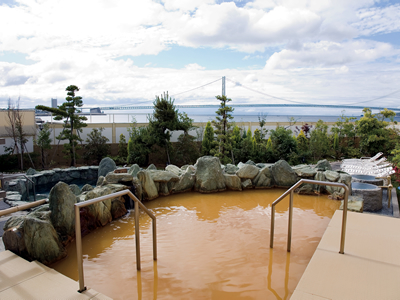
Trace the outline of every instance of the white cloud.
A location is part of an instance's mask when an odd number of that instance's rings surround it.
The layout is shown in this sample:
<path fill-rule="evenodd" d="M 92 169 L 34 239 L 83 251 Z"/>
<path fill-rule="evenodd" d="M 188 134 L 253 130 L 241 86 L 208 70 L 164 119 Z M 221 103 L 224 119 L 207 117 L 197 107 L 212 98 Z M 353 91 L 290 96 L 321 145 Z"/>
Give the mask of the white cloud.
<path fill-rule="evenodd" d="M 349 72 L 349 68 L 346 66 L 344 65 L 340 67 L 335 69 L 335 73 L 340 74 L 348 73 Z"/>
<path fill-rule="evenodd" d="M 390 44 L 353 39 L 358 36 L 399 31 L 399 5 L 393 5 L 388 8 L 373 7 L 374 0 L 256 0 L 238 8 L 233 2 L 217 4 L 214 0 L 143 0 L 139 1 L 59 0 L 19 0 L 20 5 L 15 7 L 0 6 L 0 28 L 7 29 L 0 32 L 0 51 L 17 51 L 25 54 L 36 63 L 29 65 L 0 62 L 0 104 L 4 107 L 9 96 L 15 98 L 21 95 L 24 107 L 32 107 L 37 104 L 49 104 L 50 97 L 65 98 L 65 88 L 72 83 L 79 86 L 85 103 L 94 105 L 129 104 L 128 99 L 136 103 L 141 100 L 150 105 L 156 95 L 168 90 L 172 94 L 191 89 L 224 76 L 267 94 L 302 101 L 339 101 L 344 98 L 365 99 L 371 96 L 380 96 L 383 90 L 388 91 L 400 81 L 399 50 Z M 246 55 L 263 50 L 277 51 L 268 59 L 264 70 L 238 70 L 233 68 L 222 70 L 207 70 L 193 57 L 191 63 L 180 69 L 158 68 L 153 64 L 140 68 L 135 65 L 135 60 L 114 60 L 120 56 L 156 55 L 174 44 L 198 48 L 209 47 L 247 52 L 243 57 L 249 62 L 260 54 L 265 58 L 269 52 Z M 177 103 L 197 103 L 201 100 L 213 104 L 221 89 L 219 82 L 177 97 Z M 247 102 L 267 101 L 264 96 L 227 82 L 227 93 L 234 101 Z"/>
<path fill-rule="evenodd" d="M 400 31 L 400 4 L 399 4 L 381 8 L 374 7 L 360 10 L 357 14 L 360 20 L 353 25 L 359 29 L 361 35 L 386 34 L 384 33 L 396 32 Z"/>
<path fill-rule="evenodd" d="M 185 0 L 162 0 L 162 4 L 163 3 L 165 8 L 169 11 L 173 10 L 186 11 L 192 11 L 194 10 L 198 7 L 203 4 L 213 4 L 215 0 L 189 0 L 191 1 Z"/>
<path fill-rule="evenodd" d="M 394 49 L 390 44 L 364 40 L 357 40 L 344 43 L 326 42 L 326 41 L 315 43 L 307 43 L 299 50 L 293 50 L 285 49 L 272 55 L 267 61 L 265 68 L 270 69 L 280 68 L 282 69 L 302 67 L 312 67 L 327 66 L 344 65 L 363 61 L 368 62 L 372 62 L 380 58 L 396 56 L 400 54 L 399 50 Z"/>
<path fill-rule="evenodd" d="M 205 68 L 205 67 L 198 65 L 200 64 L 194 63 L 192 63 L 187 65 L 186 64 L 185 69 L 189 71 L 204 70 Z"/>
<path fill-rule="evenodd" d="M 39 3 L 34 1 L 20 1 L 21 6 L 13 8 L 6 6 L 0 6 L 0 28 L 8 28 L 1 33 L 0 50 L 11 50 L 26 53 L 48 49 L 61 48 L 89 49 L 108 56 L 155 54 L 166 48 L 166 41 L 172 37 L 160 25 L 160 17 L 162 20 L 165 11 L 162 5 L 148 0 L 137 2 L 125 0 L 115 2 L 90 0 L 84 1 L 72 0 L 68 1 L 58 0 L 46 0 Z"/>
<path fill-rule="evenodd" d="M 257 50 L 263 51 L 267 45 L 282 43 L 294 38 L 308 38 L 318 32 L 321 21 L 319 16 L 307 10 L 301 9 L 296 9 L 290 10 L 284 7 L 277 7 L 268 12 L 262 10 L 239 8 L 233 3 L 223 3 L 219 5 L 201 5 L 193 15 L 184 14 L 178 19 L 168 20 L 166 25 L 174 30 L 179 38 L 180 44 L 196 47 L 196 46 L 205 45 L 220 47 L 229 46 L 240 51 L 253 52 Z"/>

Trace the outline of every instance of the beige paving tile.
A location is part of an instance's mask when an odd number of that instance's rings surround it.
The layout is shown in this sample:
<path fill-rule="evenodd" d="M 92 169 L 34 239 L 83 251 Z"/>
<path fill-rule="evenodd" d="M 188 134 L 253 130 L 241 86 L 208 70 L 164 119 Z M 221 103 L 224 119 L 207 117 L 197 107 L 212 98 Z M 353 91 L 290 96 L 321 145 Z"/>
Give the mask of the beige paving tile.
<path fill-rule="evenodd" d="M 323 297 L 321 297 L 317 295 L 315 295 L 297 290 L 291 295 L 290 300 L 327 300 L 325 299 L 331 300 L 331 299 Z"/>
<path fill-rule="evenodd" d="M 299 283 L 296 290 L 306 293 L 317 295 L 331 299 L 345 300 L 390 299 L 399 300 L 398 285 L 398 278 L 400 278 L 400 267 L 394 265 L 382 263 L 349 255 L 342 255 L 338 253 L 324 250 L 317 249 Z"/>
<path fill-rule="evenodd" d="M 110 298 L 104 295 L 99 293 L 99 294 L 97 295 L 93 298 L 90 299 L 97 300 L 112 300 L 112 298 Z"/>
<path fill-rule="evenodd" d="M 44 273 L 45 269 L 36 264 L 32 264 L 16 255 L 10 251 L 6 251 L 0 252 L 0 292 L 10 287 L 25 281 L 29 279 Z"/>
<path fill-rule="evenodd" d="M 368 227 L 363 230 L 356 230 L 349 227 L 346 231 L 346 235 L 344 251 L 346 254 L 390 264 L 394 264 L 400 266 L 400 257 L 399 253 L 400 249 L 400 239 L 386 233 L 379 233 L 368 229 Z M 340 246 L 340 240 L 341 232 L 338 228 L 328 227 L 323 236 L 319 244 L 318 249 L 323 249 L 335 252 L 339 252 Z M 400 221 L 398 225 L 399 230 L 400 232 Z"/>
<path fill-rule="evenodd" d="M 89 299 L 98 300 L 112 300 L 112 298 L 106 296 L 92 289 L 88 289 L 88 290 L 82 293 L 89 297 Z"/>
<path fill-rule="evenodd" d="M 348 212 L 347 217 L 347 229 L 366 230 L 368 229 L 369 232 L 374 232 L 388 234 L 395 236 L 400 238 L 400 232 L 398 229 L 400 225 L 400 219 L 396 218 L 365 213 Z M 331 220 L 328 226 L 329 227 L 341 228 L 342 222 L 342 211 L 337 210 Z"/>
<path fill-rule="evenodd" d="M 72 299 L 89 299 L 89 297 L 83 294 L 77 292 L 78 288 L 78 283 L 67 277 L 53 270 L 50 270 L 31 279 L 23 282 L 10 288 L 5 290 L 0 293 L 0 299 Z"/>
<path fill-rule="evenodd" d="M 87 296 L 88 299 L 97 299 L 95 298 L 99 293 L 93 289 L 88 288 L 87 290 L 81 293 L 82 294 L 86 296 Z"/>

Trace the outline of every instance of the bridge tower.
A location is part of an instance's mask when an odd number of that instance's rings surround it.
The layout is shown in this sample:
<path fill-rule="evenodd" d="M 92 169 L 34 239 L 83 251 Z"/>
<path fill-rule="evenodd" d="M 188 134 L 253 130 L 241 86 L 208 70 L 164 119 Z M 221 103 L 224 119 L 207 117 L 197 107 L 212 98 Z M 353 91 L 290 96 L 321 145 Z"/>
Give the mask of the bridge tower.
<path fill-rule="evenodd" d="M 223 76 L 222 79 L 222 96 L 225 96 L 226 95 L 225 86 L 225 76 Z"/>

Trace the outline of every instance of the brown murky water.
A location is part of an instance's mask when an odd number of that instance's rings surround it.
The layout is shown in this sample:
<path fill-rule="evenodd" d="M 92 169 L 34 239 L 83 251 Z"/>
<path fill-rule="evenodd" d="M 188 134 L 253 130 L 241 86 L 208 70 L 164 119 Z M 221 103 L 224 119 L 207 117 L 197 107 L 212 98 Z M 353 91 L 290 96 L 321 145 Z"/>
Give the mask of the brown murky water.
<path fill-rule="evenodd" d="M 293 292 L 334 212 L 339 206 L 339 202 L 322 197 L 295 195 L 293 227 L 292 250 L 290 254 L 286 252 L 287 230 L 287 214 L 288 198 L 277 206 L 274 249 L 269 249 L 270 209 L 271 203 L 285 191 L 274 188 L 274 190 L 251 190 L 243 192 L 227 192 L 207 195 L 195 193 L 181 194 L 158 199 L 144 204 L 157 216 L 158 262 L 153 262 L 152 254 L 151 219 L 142 211 L 140 217 L 141 253 L 142 271 L 136 272 L 136 264 L 133 213 L 118 220 L 109 225 L 90 234 L 83 239 L 83 246 L 85 285 L 115 299 L 288 299 Z M 53 266 L 58 271 L 78 281 L 75 244 L 71 244 L 68 250 L 69 257 Z"/>

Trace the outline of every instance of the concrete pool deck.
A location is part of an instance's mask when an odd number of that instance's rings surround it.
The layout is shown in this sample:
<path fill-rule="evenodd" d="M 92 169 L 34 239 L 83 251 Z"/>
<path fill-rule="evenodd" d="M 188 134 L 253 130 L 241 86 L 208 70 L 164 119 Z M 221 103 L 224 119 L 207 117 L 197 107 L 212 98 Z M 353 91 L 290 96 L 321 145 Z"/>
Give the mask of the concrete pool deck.
<path fill-rule="evenodd" d="M 112 299 L 92 289 L 89 289 L 82 293 L 77 292 L 78 286 L 77 282 L 36 261 L 29 262 L 7 250 L 0 253 L 0 299 L 90 299 L 105 300 Z"/>
<path fill-rule="evenodd" d="M 342 211 L 336 211 L 325 232 L 316 250 L 290 299 L 294 300 L 315 299 L 338 299 L 342 300 L 371 299 L 399 299 L 399 292 L 398 283 L 400 276 L 400 219 L 396 218 L 363 213 L 348 212 L 344 254 L 339 254 Z"/>

